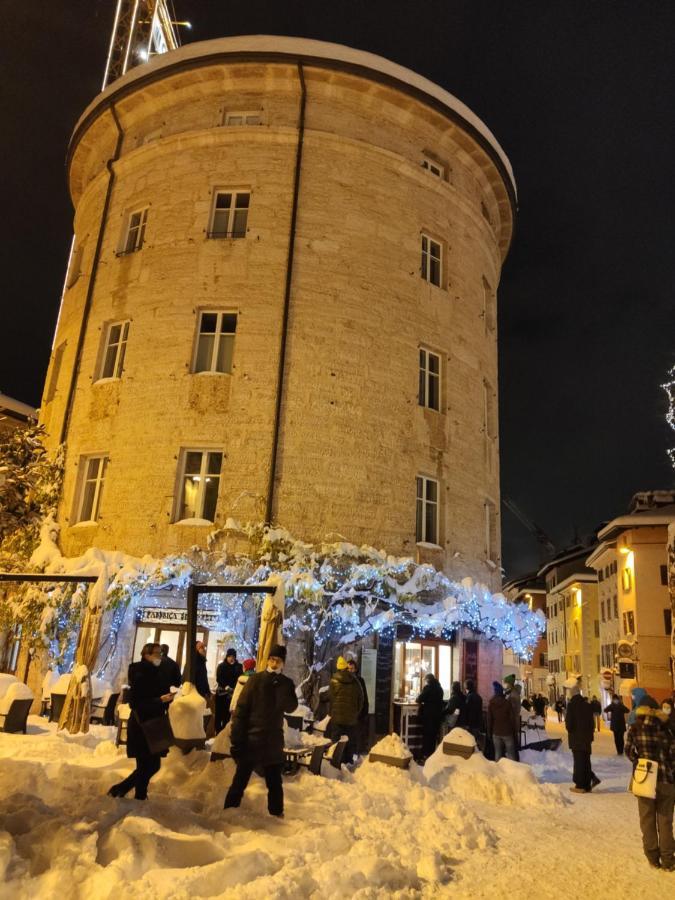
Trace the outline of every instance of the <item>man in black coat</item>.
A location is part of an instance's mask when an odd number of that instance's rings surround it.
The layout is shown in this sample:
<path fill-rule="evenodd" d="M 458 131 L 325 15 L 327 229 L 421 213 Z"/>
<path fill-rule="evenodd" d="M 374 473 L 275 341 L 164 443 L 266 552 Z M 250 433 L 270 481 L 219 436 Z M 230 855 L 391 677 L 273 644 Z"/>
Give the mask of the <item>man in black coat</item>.
<path fill-rule="evenodd" d="M 433 674 L 429 673 L 425 678 L 425 685 L 417 700 L 419 706 L 422 723 L 423 736 L 422 755 L 425 760 L 435 752 L 439 732 L 444 713 L 445 705 L 443 687 Z"/>
<path fill-rule="evenodd" d="M 202 641 L 196 641 L 193 659 L 193 669 L 192 676 L 194 685 L 197 691 L 208 703 L 211 696 L 211 692 L 208 678 L 206 652 L 206 647 Z M 185 680 L 186 671 L 183 671 L 183 680 Z"/>
<path fill-rule="evenodd" d="M 219 664 L 216 670 L 216 679 L 218 687 L 215 700 L 215 729 L 218 734 L 227 724 L 230 718 L 230 708 L 232 696 L 238 680 L 243 671 L 242 665 L 237 660 L 235 648 L 229 648 L 226 653 L 225 659 Z"/>
<path fill-rule="evenodd" d="M 282 674 L 286 656 L 286 647 L 276 644 L 271 650 L 266 670 L 251 676 L 241 692 L 232 716 L 231 737 L 231 754 L 237 765 L 234 777 L 225 799 L 224 808 L 239 807 L 252 772 L 259 767 L 263 770 L 268 792 L 268 810 L 271 815 L 283 818 L 283 795 L 282 772 L 284 761 L 284 714 L 293 712 L 298 704 L 293 681 Z"/>
<path fill-rule="evenodd" d="M 358 753 L 366 753 L 368 749 L 369 729 L 369 704 L 367 690 L 365 681 L 359 672 L 358 666 L 355 659 L 348 659 L 348 670 L 357 680 L 361 688 L 363 696 L 363 704 L 360 711 L 357 726 L 357 733 L 356 748 Z"/>
<path fill-rule="evenodd" d="M 169 693 L 171 687 L 179 688 L 182 683 L 182 677 L 178 663 L 169 656 L 169 647 L 166 643 L 161 645 L 161 660 L 159 668 L 159 673 L 163 689 L 163 693 Z"/>
<path fill-rule="evenodd" d="M 573 776 L 574 785 L 571 790 L 577 793 L 586 793 L 591 791 L 594 786 L 600 782 L 591 770 L 591 753 L 595 727 L 593 711 L 588 700 L 581 695 L 579 687 L 574 687 L 571 692 L 572 695 L 567 705 L 565 721 L 568 737 L 569 746 L 574 759 Z"/>
<path fill-rule="evenodd" d="M 124 797 L 134 786 L 136 799 L 143 800 L 147 798 L 147 790 L 149 781 L 160 768 L 162 754 L 151 754 L 142 727 L 143 723 L 167 714 L 168 705 L 175 696 L 170 693 L 163 693 L 163 680 L 160 672 L 161 660 L 160 644 L 148 643 L 142 649 L 141 661 L 129 666 L 129 680 L 130 684 L 129 701 L 131 712 L 127 727 L 127 757 L 136 759 L 136 768 L 126 779 L 110 788 L 108 795 L 115 797 Z"/>
<path fill-rule="evenodd" d="M 624 738 L 626 730 L 626 716 L 630 710 L 622 703 L 621 699 L 618 695 L 614 694 L 612 698 L 612 702 L 605 708 L 604 712 L 610 715 L 610 728 L 613 733 L 617 755 L 622 756 L 624 751 Z"/>
<path fill-rule="evenodd" d="M 473 680 L 467 680 L 465 684 L 466 689 L 465 702 L 465 727 L 476 739 L 483 730 L 483 701 L 481 696 L 476 692 Z"/>

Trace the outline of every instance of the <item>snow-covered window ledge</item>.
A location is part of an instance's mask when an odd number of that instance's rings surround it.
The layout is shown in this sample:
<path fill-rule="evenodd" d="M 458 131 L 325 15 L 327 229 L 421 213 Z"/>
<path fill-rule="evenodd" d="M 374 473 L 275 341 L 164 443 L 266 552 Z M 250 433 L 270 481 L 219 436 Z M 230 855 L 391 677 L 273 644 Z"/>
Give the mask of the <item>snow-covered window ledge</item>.
<path fill-rule="evenodd" d="M 431 550 L 437 550 L 442 551 L 443 547 L 439 544 L 422 541 L 418 541 L 415 545 L 419 548 Z"/>
<path fill-rule="evenodd" d="M 108 377 L 101 377 L 93 380 L 91 385 L 100 385 L 113 383 L 117 383 L 121 382 L 121 376 L 110 376 Z"/>
<path fill-rule="evenodd" d="M 85 520 L 77 522 L 70 526 L 71 529 L 91 527 L 98 526 L 100 523 L 96 520 Z"/>
<path fill-rule="evenodd" d="M 214 523 L 212 521 L 201 518 L 188 518 L 180 520 L 173 523 L 174 525 L 185 526 L 206 526 L 213 527 Z"/>
<path fill-rule="evenodd" d="M 491 559 L 486 559 L 486 563 L 490 568 L 495 569 L 497 568 L 497 562 Z"/>

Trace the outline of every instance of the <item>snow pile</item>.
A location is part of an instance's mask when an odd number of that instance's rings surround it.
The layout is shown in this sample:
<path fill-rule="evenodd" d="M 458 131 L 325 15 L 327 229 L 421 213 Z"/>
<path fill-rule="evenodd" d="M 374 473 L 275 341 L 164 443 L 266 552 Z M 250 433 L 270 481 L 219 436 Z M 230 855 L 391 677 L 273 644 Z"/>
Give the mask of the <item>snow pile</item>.
<path fill-rule="evenodd" d="M 15 676 L 5 673 L 0 673 L 0 698 L 4 697 L 9 688 L 13 685 L 19 681 Z"/>
<path fill-rule="evenodd" d="M 55 671 L 50 669 L 46 673 L 42 682 L 42 690 L 41 695 L 43 700 L 49 700 L 54 686 L 59 679 L 59 674 Z"/>
<path fill-rule="evenodd" d="M 565 805 L 566 799 L 558 787 L 540 784 L 530 766 L 503 758 L 497 763 L 488 760 L 481 754 L 475 753 L 467 759 L 445 754 L 441 745 L 425 763 L 423 773 L 429 785 L 447 796 L 457 797 L 468 800 L 478 800 L 497 805 L 528 807 L 552 807 Z"/>
<path fill-rule="evenodd" d="M 11 705 L 14 700 L 33 700 L 34 696 L 33 692 L 27 685 L 20 681 L 16 680 L 15 682 L 10 684 L 0 700 L 0 715 L 6 715 L 9 711 Z"/>
<path fill-rule="evenodd" d="M 67 694 L 69 684 L 70 684 L 71 674 L 64 674 L 59 676 L 55 682 L 53 682 L 51 689 L 51 693 L 56 694 Z"/>
<path fill-rule="evenodd" d="M 185 682 L 169 707 L 169 718 L 174 737 L 180 740 L 205 739 L 204 720 L 204 714 L 206 710 L 206 702 L 190 682 Z"/>
<path fill-rule="evenodd" d="M 377 744 L 371 748 L 371 753 L 398 759 L 407 759 L 412 756 L 411 752 L 407 748 L 398 734 L 391 734 L 381 739 Z"/>
<path fill-rule="evenodd" d="M 475 738 L 471 733 L 460 727 L 455 727 L 444 737 L 443 742 L 466 747 L 476 748 L 476 742 Z"/>

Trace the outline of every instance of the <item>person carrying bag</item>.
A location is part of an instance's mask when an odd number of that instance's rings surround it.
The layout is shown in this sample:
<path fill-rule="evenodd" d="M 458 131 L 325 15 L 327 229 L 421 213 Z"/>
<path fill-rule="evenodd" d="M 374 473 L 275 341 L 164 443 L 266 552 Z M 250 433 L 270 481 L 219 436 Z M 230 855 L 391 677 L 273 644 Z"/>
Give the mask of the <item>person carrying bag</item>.
<path fill-rule="evenodd" d="M 136 768 L 127 778 L 111 787 L 107 793 L 113 797 L 122 797 L 135 787 L 135 799 L 146 800 L 149 781 L 160 770 L 161 760 L 173 742 L 173 736 L 167 713 L 169 704 L 175 698 L 173 693 L 162 694 L 164 685 L 160 671 L 162 657 L 160 645 L 156 643 L 147 643 L 142 649 L 140 662 L 132 664 L 129 669 L 130 690 L 129 703 L 132 712 L 127 726 L 127 756 L 136 760 Z"/>
<path fill-rule="evenodd" d="M 633 764 L 633 773 L 629 789 L 637 797 L 639 818 L 645 856 L 651 866 L 669 871 L 675 871 L 675 841 L 673 835 L 673 813 L 675 805 L 675 736 L 668 727 L 665 715 L 658 708 L 658 704 L 646 694 L 635 711 L 635 723 L 629 728 L 625 746 L 625 754 Z"/>

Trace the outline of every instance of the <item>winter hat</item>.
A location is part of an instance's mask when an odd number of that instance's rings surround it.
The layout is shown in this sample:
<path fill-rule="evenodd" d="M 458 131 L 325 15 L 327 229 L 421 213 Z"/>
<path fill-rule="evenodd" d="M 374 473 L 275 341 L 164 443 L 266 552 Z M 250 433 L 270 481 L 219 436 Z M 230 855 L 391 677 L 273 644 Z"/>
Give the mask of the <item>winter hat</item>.
<path fill-rule="evenodd" d="M 252 658 L 249 658 L 244 660 L 242 664 L 244 673 L 245 672 L 254 670 L 256 665 L 256 660 Z"/>
<path fill-rule="evenodd" d="M 505 676 L 503 680 L 505 684 L 512 686 L 515 684 L 516 678 L 515 674 L 510 674 L 506 676 Z"/>
<path fill-rule="evenodd" d="M 285 646 L 280 644 L 276 644 L 271 647 L 268 657 L 274 657 L 280 659 L 285 662 L 287 653 L 287 650 Z"/>
<path fill-rule="evenodd" d="M 497 696 L 503 696 L 504 690 L 502 684 L 494 680 L 493 685 L 494 694 Z"/>
<path fill-rule="evenodd" d="M 236 650 L 233 648 L 228 648 L 225 655 L 225 658 L 232 656 L 236 658 Z"/>
<path fill-rule="evenodd" d="M 343 657 L 339 656 L 336 664 L 337 670 L 345 670 L 348 668 L 348 664 L 347 660 Z"/>

